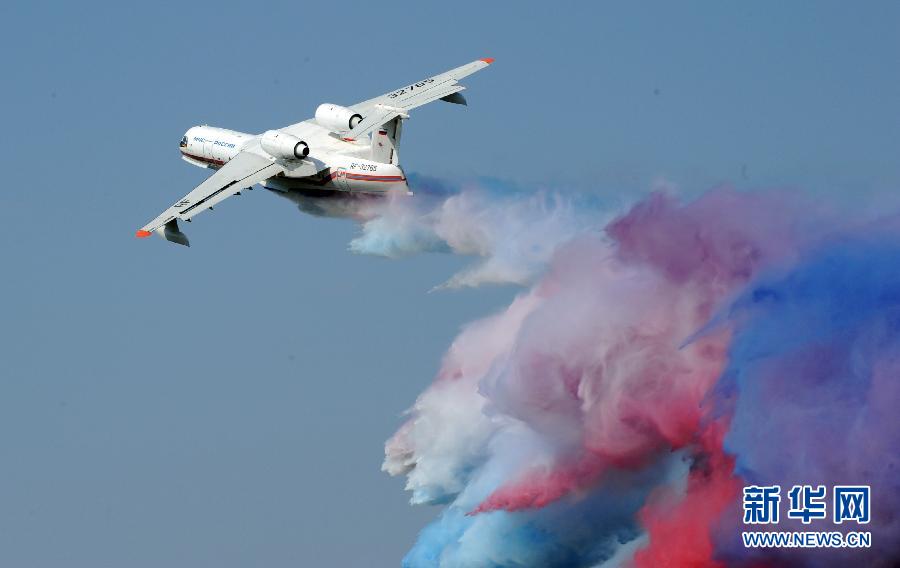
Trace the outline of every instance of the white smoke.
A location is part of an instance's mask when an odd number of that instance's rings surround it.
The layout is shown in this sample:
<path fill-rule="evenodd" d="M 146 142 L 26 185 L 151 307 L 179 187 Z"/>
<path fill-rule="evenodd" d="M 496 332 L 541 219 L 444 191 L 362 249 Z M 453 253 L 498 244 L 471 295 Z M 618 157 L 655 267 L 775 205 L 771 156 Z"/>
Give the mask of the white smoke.
<path fill-rule="evenodd" d="M 591 227 L 601 226 L 605 220 L 594 212 L 586 213 L 583 207 L 576 207 L 571 199 L 558 192 L 509 193 L 498 195 L 479 187 L 471 187 L 445 197 L 425 196 L 393 199 L 371 206 L 362 225 L 362 234 L 350 242 L 349 249 L 355 253 L 397 257 L 423 252 L 444 252 L 481 257 L 479 261 L 451 277 L 437 288 L 455 288 L 474 287 L 485 284 L 528 284 L 538 275 L 559 245 Z"/>

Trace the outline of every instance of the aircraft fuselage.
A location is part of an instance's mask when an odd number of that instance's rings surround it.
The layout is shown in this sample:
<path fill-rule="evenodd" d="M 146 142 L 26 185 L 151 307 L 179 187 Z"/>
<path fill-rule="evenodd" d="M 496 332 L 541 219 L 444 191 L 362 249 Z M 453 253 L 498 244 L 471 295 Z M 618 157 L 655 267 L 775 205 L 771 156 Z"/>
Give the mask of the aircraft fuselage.
<path fill-rule="evenodd" d="M 287 171 L 264 182 L 263 186 L 274 191 L 327 192 L 357 193 L 381 195 L 393 192 L 408 192 L 405 174 L 399 165 L 377 162 L 367 158 L 372 153 L 371 144 L 339 138 L 311 123 L 305 136 L 315 153 L 311 160 L 316 164 L 312 174 L 307 167 L 296 172 Z M 180 145 L 183 160 L 200 167 L 218 169 L 256 140 L 258 136 L 227 129 L 207 126 L 194 126 L 186 132 Z M 372 144 L 377 144 L 380 133 L 376 132 Z"/>

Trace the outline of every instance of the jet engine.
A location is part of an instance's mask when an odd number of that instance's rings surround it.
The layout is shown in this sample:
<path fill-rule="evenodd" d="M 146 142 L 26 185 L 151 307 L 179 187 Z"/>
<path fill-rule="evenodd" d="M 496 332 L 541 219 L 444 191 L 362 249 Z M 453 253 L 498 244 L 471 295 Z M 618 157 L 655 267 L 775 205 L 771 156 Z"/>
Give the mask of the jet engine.
<path fill-rule="evenodd" d="M 264 133 L 260 140 L 262 149 L 274 157 L 284 159 L 302 159 L 309 155 L 309 147 L 305 142 L 296 137 L 286 133 L 272 130 Z"/>
<path fill-rule="evenodd" d="M 358 124 L 362 120 L 362 116 L 351 109 L 337 105 L 327 103 L 319 105 L 315 114 L 315 119 L 318 124 L 335 132 L 341 132 L 350 130 Z"/>

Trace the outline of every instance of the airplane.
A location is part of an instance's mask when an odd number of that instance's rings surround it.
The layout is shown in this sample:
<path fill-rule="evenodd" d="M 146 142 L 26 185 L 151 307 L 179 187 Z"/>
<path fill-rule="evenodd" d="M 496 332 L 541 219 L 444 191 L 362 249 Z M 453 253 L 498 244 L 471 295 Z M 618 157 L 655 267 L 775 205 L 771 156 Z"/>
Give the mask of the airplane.
<path fill-rule="evenodd" d="M 183 136 L 179 145 L 183 160 L 193 165 L 218 170 L 194 189 L 136 232 L 136 237 L 143 238 L 156 234 L 173 243 L 189 246 L 188 237 L 179 229 L 178 220 L 190 222 L 194 216 L 256 184 L 277 192 L 315 198 L 367 198 L 410 193 L 406 176 L 399 163 L 398 149 L 404 120 L 412 109 L 437 100 L 466 105 L 459 80 L 490 65 L 493 58 L 483 58 L 368 100 L 348 107 L 327 103 L 318 106 L 313 119 L 256 135 L 202 125 L 190 128 Z"/>

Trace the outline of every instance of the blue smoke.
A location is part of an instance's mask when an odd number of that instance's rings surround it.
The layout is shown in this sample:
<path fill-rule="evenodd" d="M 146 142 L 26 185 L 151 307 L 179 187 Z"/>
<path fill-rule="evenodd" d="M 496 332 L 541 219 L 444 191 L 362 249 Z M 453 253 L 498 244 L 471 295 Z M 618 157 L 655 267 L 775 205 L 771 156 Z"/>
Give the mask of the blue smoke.
<path fill-rule="evenodd" d="M 869 557 L 887 563 L 900 550 L 900 520 L 894 516 L 900 508 L 900 284 L 900 241 L 897 234 L 887 232 L 863 237 L 849 237 L 827 243 L 789 271 L 768 276 L 743 292 L 733 305 L 728 316 L 736 325 L 728 368 L 718 384 L 713 401 L 721 412 L 733 412 L 733 423 L 725 441 L 725 449 L 737 457 L 736 471 L 750 484 L 781 485 L 784 490 L 796 484 L 865 484 L 873 486 L 873 518 L 871 524 L 854 530 L 872 530 L 874 543 Z M 830 551 L 781 553 L 779 560 L 816 565 L 843 565 L 851 556 Z M 734 561 L 748 554 L 733 535 L 723 543 L 723 554 Z M 792 530 L 836 530 L 829 519 L 818 527 L 794 526 Z M 857 551 L 851 557 L 863 558 Z"/>

